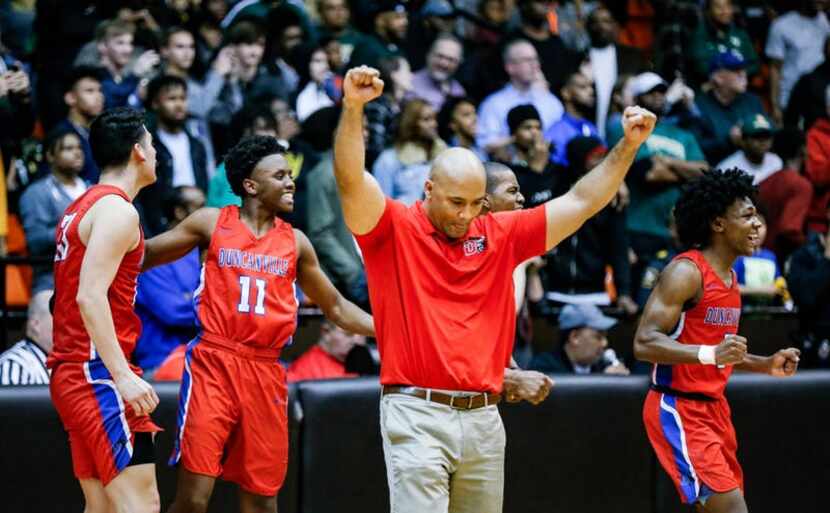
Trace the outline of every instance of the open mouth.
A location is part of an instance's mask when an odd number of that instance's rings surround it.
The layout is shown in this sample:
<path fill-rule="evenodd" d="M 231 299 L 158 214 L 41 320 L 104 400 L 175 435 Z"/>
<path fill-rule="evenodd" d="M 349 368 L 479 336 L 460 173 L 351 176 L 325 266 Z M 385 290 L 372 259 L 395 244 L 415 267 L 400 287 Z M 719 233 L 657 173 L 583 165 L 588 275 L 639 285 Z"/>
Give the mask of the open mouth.
<path fill-rule="evenodd" d="M 293 205 L 294 201 L 294 196 L 293 192 L 291 193 L 284 193 L 282 196 L 282 200 L 285 202 L 292 203 Z"/>

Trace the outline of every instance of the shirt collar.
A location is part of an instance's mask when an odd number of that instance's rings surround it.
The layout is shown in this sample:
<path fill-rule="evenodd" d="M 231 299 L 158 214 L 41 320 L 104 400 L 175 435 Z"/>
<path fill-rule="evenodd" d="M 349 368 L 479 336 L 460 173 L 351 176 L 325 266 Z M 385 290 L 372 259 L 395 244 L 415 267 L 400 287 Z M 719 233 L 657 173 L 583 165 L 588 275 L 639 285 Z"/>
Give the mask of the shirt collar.
<path fill-rule="evenodd" d="M 440 232 L 432 223 L 428 217 L 423 206 L 423 201 L 417 200 L 414 206 L 415 216 L 418 224 L 422 230 L 427 235 L 431 235 L 440 234 Z"/>

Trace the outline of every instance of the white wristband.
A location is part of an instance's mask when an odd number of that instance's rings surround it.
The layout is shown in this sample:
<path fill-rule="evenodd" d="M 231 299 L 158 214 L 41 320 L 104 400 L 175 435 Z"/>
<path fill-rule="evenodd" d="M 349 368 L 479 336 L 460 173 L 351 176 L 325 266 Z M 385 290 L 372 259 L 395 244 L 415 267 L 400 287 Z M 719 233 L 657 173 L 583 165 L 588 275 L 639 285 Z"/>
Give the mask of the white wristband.
<path fill-rule="evenodd" d="M 706 365 L 716 365 L 716 358 L 715 354 L 716 346 L 712 345 L 699 345 L 698 358 L 700 363 Z"/>

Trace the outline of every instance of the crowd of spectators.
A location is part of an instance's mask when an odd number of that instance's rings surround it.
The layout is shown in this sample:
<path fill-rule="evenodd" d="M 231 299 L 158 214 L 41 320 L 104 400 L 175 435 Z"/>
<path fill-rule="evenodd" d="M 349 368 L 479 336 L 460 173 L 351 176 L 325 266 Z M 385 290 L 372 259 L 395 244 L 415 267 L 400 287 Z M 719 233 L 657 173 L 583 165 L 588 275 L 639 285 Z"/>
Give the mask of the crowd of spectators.
<path fill-rule="evenodd" d="M 830 367 L 830 6 L 827 0 L 65 0 L 2 0 L 0 12 L 0 255 L 52 256 L 55 229 L 64 208 L 99 179 L 88 141 L 88 125 L 103 109 L 126 105 L 143 110 L 158 153 L 157 181 L 135 199 L 148 238 L 172 227 L 200 205 L 219 207 L 240 201 L 230 190 L 221 157 L 245 134 L 267 134 L 283 142 L 297 184 L 296 207 L 290 221 L 309 235 L 325 272 L 349 299 L 369 306 L 361 255 L 343 221 L 333 175 L 332 143 L 346 69 L 364 64 L 376 67 L 385 83 L 384 94 L 365 108 L 366 165 L 387 195 L 411 205 L 420 199 L 432 160 L 446 147 L 461 146 L 513 170 L 528 208 L 560 195 L 597 163 L 621 136 L 620 116 L 625 106 L 640 104 L 660 118 L 614 201 L 532 267 L 545 291 L 529 302 L 529 312 L 539 316 L 565 305 L 615 305 L 622 316 L 636 317 L 661 268 L 681 249 L 673 232 L 672 210 L 684 184 L 711 169 L 737 167 L 753 175 L 767 232 L 762 249 L 735 266 L 747 303 L 798 307 L 801 337 L 810 364 Z M 136 353 L 140 366 L 153 371 L 196 332 L 191 298 L 199 280 L 198 252 L 140 276 L 136 305 L 146 328 Z M 557 354 L 533 356 L 540 368 L 582 371 L 604 362 L 584 359 L 603 353 L 607 319 L 595 311 L 562 309 L 564 334 Z M 54 285 L 49 264 L 6 267 L 7 299 L 21 307 Z M 312 367 L 342 368 L 344 347 L 365 347 L 364 341 L 350 341 L 326 326 Z M 603 366 L 629 372 L 622 362 L 605 361 Z"/>

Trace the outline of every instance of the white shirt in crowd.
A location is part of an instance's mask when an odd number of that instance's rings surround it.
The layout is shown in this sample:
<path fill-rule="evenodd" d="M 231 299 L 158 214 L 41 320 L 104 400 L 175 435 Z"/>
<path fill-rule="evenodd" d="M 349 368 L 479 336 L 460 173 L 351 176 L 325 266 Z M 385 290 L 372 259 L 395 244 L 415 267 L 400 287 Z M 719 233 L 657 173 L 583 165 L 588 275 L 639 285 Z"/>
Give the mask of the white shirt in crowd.
<path fill-rule="evenodd" d="M 546 88 L 540 87 L 532 87 L 525 91 L 518 90 L 511 83 L 486 97 L 481 104 L 478 111 L 478 123 L 477 146 L 483 148 L 493 142 L 510 135 L 507 119 L 508 112 L 514 107 L 524 104 L 532 104 L 537 110 L 541 118 L 543 133 L 562 117 L 564 108 L 560 100 Z"/>
<path fill-rule="evenodd" d="M 616 82 L 618 73 L 617 64 L 617 57 L 615 45 L 609 45 L 604 48 L 590 48 L 589 56 L 596 90 L 597 114 L 596 125 L 601 137 L 605 140 L 606 134 L 606 123 L 614 86 Z"/>
<path fill-rule="evenodd" d="M 782 110 L 786 108 L 790 93 L 798 79 L 804 74 L 809 72 L 824 61 L 824 41 L 830 33 L 830 23 L 823 12 L 812 18 L 807 18 L 796 11 L 792 11 L 778 18 L 772 23 L 766 44 L 765 52 L 768 57 L 782 61 L 780 84 L 779 104 Z"/>
<path fill-rule="evenodd" d="M 778 155 L 769 152 L 765 154 L 763 161 L 760 165 L 756 165 L 748 160 L 742 149 L 725 159 L 716 166 L 717 169 L 726 170 L 726 169 L 737 168 L 742 170 L 753 176 L 753 181 L 754 185 L 758 185 L 775 173 L 783 169 L 783 161 Z"/>
<path fill-rule="evenodd" d="M 68 196 L 74 201 L 84 193 L 87 189 L 87 185 L 82 178 L 76 177 L 72 185 L 61 184 L 61 185 Z"/>
<path fill-rule="evenodd" d="M 312 81 L 308 83 L 304 89 L 299 94 L 297 98 L 295 110 L 299 121 L 302 122 L 312 114 L 318 110 L 327 107 L 335 105 L 331 98 L 327 95 L 324 89 Z"/>
<path fill-rule="evenodd" d="M 159 129 L 157 133 L 159 139 L 171 154 L 173 161 L 173 176 L 172 187 L 185 186 L 195 186 L 196 182 L 191 155 L 190 141 L 186 132 L 182 130 L 177 133 L 172 133 Z"/>

